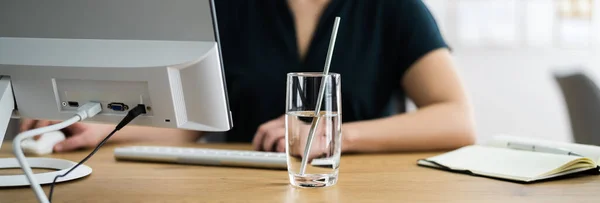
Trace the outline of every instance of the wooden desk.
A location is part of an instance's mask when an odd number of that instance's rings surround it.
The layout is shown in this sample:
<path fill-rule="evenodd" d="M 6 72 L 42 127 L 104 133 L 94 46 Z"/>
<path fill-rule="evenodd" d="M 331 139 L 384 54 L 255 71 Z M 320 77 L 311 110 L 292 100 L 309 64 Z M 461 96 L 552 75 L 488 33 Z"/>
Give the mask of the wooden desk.
<path fill-rule="evenodd" d="M 89 176 L 80 180 L 57 184 L 53 202 L 226 202 L 408 202 L 542 202 L 546 203 L 595 202 L 600 201 L 600 176 L 590 176 L 526 185 L 440 171 L 416 166 L 416 160 L 436 154 L 428 153 L 381 154 L 373 155 L 346 155 L 342 157 L 338 184 L 332 187 L 317 189 L 306 189 L 294 188 L 288 184 L 287 171 L 166 164 L 114 161 L 113 150 L 117 145 L 108 145 L 103 148 L 87 163 L 95 171 Z M 35 202 L 35 196 L 28 186 L 20 188 L 0 189 L 0 202 Z M 88 151 L 53 155 L 53 157 L 78 161 L 86 155 Z M 236 149 L 250 149 L 250 145 L 190 145 L 188 146 Z M 0 157 L 12 157 L 10 151 L 10 143 L 5 143 L 0 151 Z M 11 171 L 3 170 L 0 174 L 17 173 L 16 169 Z M 50 187 L 45 186 L 46 194 Z"/>

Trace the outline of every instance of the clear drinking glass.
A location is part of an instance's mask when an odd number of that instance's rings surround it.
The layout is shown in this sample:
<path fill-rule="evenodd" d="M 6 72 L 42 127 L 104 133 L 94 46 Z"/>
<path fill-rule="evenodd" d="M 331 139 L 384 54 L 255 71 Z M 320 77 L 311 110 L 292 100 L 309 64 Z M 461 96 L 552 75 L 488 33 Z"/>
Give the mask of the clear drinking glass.
<path fill-rule="evenodd" d="M 287 78 L 286 111 L 286 139 L 287 167 L 291 184 L 300 187 L 322 187 L 334 185 L 337 181 L 341 149 L 341 76 L 336 73 L 331 73 L 326 76 L 321 73 L 288 73 Z M 321 104 L 317 103 L 321 89 L 323 94 Z M 314 131 L 309 149 L 306 149 L 311 136 L 311 131 Z M 305 154 L 308 154 L 308 159 L 303 159 Z M 324 87 L 320 88 L 322 80 Z M 320 106 L 319 112 L 315 110 Z"/>

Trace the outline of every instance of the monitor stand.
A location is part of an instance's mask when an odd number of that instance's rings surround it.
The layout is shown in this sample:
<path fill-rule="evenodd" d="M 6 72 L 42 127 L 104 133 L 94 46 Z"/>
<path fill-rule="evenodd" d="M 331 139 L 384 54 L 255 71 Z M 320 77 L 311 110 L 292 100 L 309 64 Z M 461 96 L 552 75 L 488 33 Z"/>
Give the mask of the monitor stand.
<path fill-rule="evenodd" d="M 40 184 L 47 184 L 52 183 L 54 179 L 57 175 L 66 173 L 70 168 L 76 165 L 73 161 L 51 158 L 27 158 L 27 161 L 32 168 L 58 169 L 57 171 L 33 174 Z M 0 76 L 0 147 L 5 136 L 14 108 L 14 100 L 10 78 L 5 76 Z M 13 187 L 26 186 L 31 185 L 25 175 L 2 175 L 0 178 L 0 187 Z M 91 174 L 92 170 L 89 166 L 81 165 L 68 175 L 57 180 L 57 182 L 62 182 L 81 178 Z M 0 169 L 19 168 L 21 167 L 16 158 L 0 158 Z"/>
<path fill-rule="evenodd" d="M 10 78 L 6 76 L 0 76 L 0 149 L 7 130 L 14 108 L 14 100 L 11 83 L 10 82 Z"/>
<path fill-rule="evenodd" d="M 35 173 L 34 176 L 39 183 L 40 184 L 51 184 L 56 176 L 66 173 L 69 169 L 77 164 L 77 163 L 67 160 L 51 158 L 31 158 L 31 157 L 26 159 L 32 168 L 57 169 L 57 171 L 39 173 Z M 0 188 L 5 187 L 16 187 L 29 186 L 30 184 L 25 175 L 21 174 L 22 175 L 4 175 L 0 176 Z M 57 182 L 63 182 L 82 178 L 92 173 L 92 169 L 88 166 L 82 164 L 66 176 L 58 179 Z M 21 168 L 16 158 L 0 158 L 0 169 Z"/>

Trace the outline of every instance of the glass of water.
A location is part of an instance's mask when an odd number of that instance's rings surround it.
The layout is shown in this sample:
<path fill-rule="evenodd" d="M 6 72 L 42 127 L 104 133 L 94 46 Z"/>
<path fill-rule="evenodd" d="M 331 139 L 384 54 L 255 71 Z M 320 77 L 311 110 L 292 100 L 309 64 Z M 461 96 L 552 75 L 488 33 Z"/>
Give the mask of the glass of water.
<path fill-rule="evenodd" d="M 341 78 L 339 74 L 333 73 L 326 75 L 322 73 L 288 73 L 287 78 L 286 111 L 286 139 L 287 167 L 291 184 L 300 187 L 322 187 L 334 185 L 337 181 L 341 149 Z"/>

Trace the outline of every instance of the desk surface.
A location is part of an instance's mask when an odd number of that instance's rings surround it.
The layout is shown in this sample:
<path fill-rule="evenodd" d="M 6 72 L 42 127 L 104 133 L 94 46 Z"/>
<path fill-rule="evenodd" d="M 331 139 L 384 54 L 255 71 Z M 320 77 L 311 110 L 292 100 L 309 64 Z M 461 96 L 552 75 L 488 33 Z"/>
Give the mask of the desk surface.
<path fill-rule="evenodd" d="M 600 202 L 600 176 L 586 176 L 533 184 L 521 184 L 446 172 L 417 166 L 416 159 L 432 156 L 438 153 L 408 153 L 364 155 L 344 155 L 341 160 L 339 182 L 335 186 L 317 189 L 308 189 L 294 188 L 288 184 L 287 171 L 169 164 L 116 161 L 113 156 L 113 148 L 132 144 L 106 145 L 85 164 L 93 168 L 93 173 L 88 177 L 70 182 L 58 184 L 55 189 L 54 202 L 282 202 L 512 202 L 561 202 Z M 34 195 L 28 186 L 19 188 L 0 188 L 0 202 L 34 202 Z M 86 155 L 88 151 L 52 155 L 52 157 L 78 161 Z M 190 145 L 186 147 L 202 147 L 236 149 L 250 149 L 249 145 Z M 0 153 L 0 157 L 13 157 L 10 151 L 10 143 L 4 143 Z M 0 175 L 15 174 L 18 170 L 0 170 Z M 49 186 L 43 186 L 47 194 Z"/>

